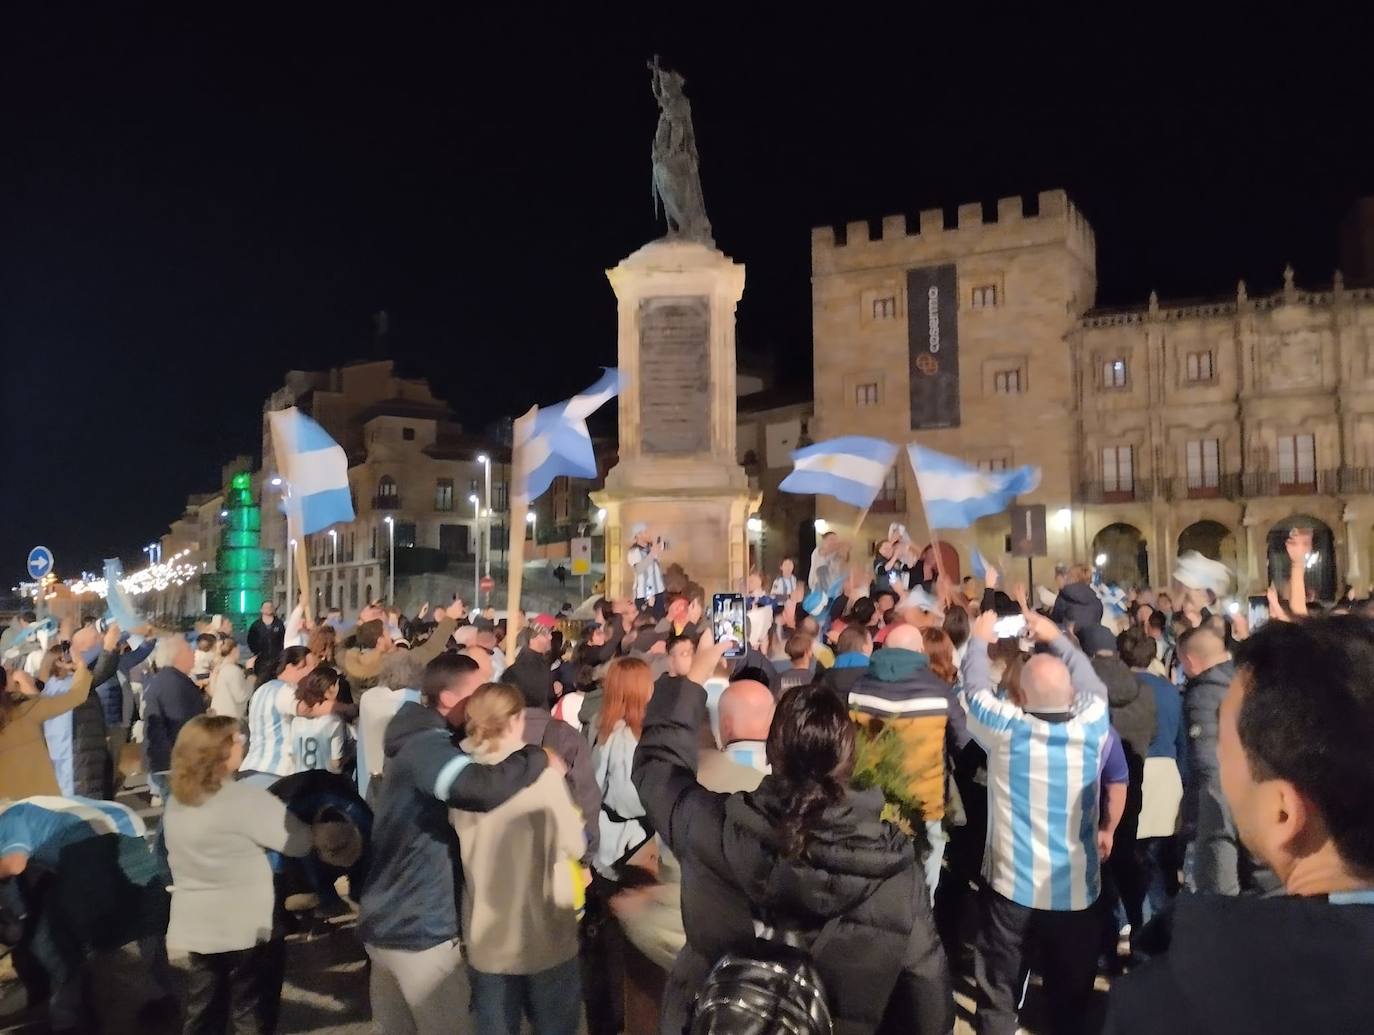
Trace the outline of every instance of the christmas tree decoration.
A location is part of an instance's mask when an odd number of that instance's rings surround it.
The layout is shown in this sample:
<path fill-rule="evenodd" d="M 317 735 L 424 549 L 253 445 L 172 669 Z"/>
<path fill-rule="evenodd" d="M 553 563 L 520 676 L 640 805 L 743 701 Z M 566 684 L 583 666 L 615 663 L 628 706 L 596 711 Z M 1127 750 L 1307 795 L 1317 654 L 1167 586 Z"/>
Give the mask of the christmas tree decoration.
<path fill-rule="evenodd" d="M 263 602 L 271 599 L 273 573 L 271 551 L 261 548 L 261 508 L 254 500 L 250 474 L 240 471 L 232 477 L 226 497 L 221 541 L 216 553 L 216 572 L 201 575 L 201 584 L 206 593 L 206 611 L 228 616 L 237 629 L 244 629 L 255 619 Z"/>

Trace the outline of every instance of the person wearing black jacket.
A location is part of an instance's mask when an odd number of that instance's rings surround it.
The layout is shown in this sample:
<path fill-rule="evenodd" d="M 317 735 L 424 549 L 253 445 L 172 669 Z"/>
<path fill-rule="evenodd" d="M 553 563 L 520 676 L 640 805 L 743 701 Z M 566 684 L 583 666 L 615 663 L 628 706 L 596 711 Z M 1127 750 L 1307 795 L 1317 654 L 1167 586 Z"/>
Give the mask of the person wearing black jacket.
<path fill-rule="evenodd" d="M 274 603 L 265 600 L 260 609 L 260 618 L 250 625 L 247 632 L 247 642 L 250 654 L 255 658 L 253 667 L 256 674 L 271 672 L 276 659 L 284 648 L 285 626 L 281 619 L 275 615 Z"/>
<path fill-rule="evenodd" d="M 1086 565 L 1076 565 L 1070 570 L 1069 579 L 1057 596 L 1049 617 L 1058 625 L 1078 629 L 1101 624 L 1103 616 L 1103 605 L 1091 584 L 1092 572 Z"/>
<path fill-rule="evenodd" d="M 477 765 L 455 745 L 452 724 L 462 724 L 460 702 L 474 688 L 447 681 L 451 691 L 428 697 L 425 704 L 406 702 L 387 726 L 385 742 L 386 768 L 372 826 L 370 866 L 361 899 L 359 934 L 372 961 L 370 991 L 373 1019 L 382 1031 L 410 1031 L 423 1035 L 454 1031 L 457 1018 L 467 1016 L 469 998 L 460 945 L 459 911 L 462 877 L 457 836 L 449 820 L 449 808 L 488 812 L 534 782 L 551 760 L 543 750 L 528 746 L 496 765 Z M 474 682 L 480 669 L 470 657 L 455 659 Z"/>
<path fill-rule="evenodd" d="M 799 932 L 809 948 L 825 935 L 815 959 L 838 1030 L 860 1035 L 878 1032 L 949 1032 L 954 1020 L 951 984 L 944 953 L 936 935 L 923 878 L 911 840 L 880 820 L 882 792 L 848 789 L 854 758 L 854 728 L 845 706 L 831 690 L 814 685 L 797 687 L 782 695 L 769 736 L 766 754 L 773 770 L 753 793 L 726 795 L 709 792 L 696 782 L 701 725 L 706 721 L 705 692 L 699 680 L 714 669 L 728 643 L 715 644 L 703 636 L 692 675 L 657 683 L 646 717 L 631 776 L 654 827 L 682 864 L 683 914 L 687 940 L 669 975 L 660 1020 L 661 1035 L 679 1035 L 685 1028 L 694 998 L 713 963 L 728 951 L 749 951 L 756 917 Z"/>
<path fill-rule="evenodd" d="M 519 636 L 522 646 L 514 661 L 504 672 L 502 680 L 520 689 L 531 706 L 549 708 L 554 705 L 553 676 L 549 656 L 552 646 L 552 632 L 548 627 L 535 623 L 520 631 Z"/>
<path fill-rule="evenodd" d="M 1177 1035 L 1221 1031 L 1260 1035 L 1368 1031 L 1374 1012 L 1374 983 L 1369 982 L 1369 961 L 1374 958 L 1374 755 L 1369 746 L 1374 724 L 1374 625 L 1357 616 L 1330 616 L 1294 624 L 1273 620 L 1236 648 L 1237 673 L 1222 702 L 1218 718 L 1219 782 L 1241 840 L 1281 881 L 1284 894 L 1273 897 L 1185 895 L 1177 902 L 1171 946 L 1165 954 L 1113 984 L 1105 1026 L 1106 1035 Z"/>

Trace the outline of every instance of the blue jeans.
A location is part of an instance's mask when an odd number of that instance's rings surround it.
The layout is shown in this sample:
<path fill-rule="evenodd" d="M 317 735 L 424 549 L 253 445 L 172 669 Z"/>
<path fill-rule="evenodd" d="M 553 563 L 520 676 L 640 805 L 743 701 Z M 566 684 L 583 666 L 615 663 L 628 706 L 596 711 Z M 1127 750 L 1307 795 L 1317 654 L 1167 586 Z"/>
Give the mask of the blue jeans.
<path fill-rule="evenodd" d="M 470 977 L 473 1000 L 473 1014 L 479 1031 L 486 1035 L 520 1035 L 522 1014 L 528 1017 L 534 1035 L 576 1035 L 581 1019 L 583 1001 L 579 960 L 575 957 L 568 961 L 532 975 L 487 974 L 470 968 Z"/>
<path fill-rule="evenodd" d="M 930 850 L 924 862 L 924 875 L 930 899 L 933 906 L 937 886 L 940 878 L 942 862 L 947 841 L 947 835 L 943 826 L 943 820 L 926 820 L 924 823 Z"/>

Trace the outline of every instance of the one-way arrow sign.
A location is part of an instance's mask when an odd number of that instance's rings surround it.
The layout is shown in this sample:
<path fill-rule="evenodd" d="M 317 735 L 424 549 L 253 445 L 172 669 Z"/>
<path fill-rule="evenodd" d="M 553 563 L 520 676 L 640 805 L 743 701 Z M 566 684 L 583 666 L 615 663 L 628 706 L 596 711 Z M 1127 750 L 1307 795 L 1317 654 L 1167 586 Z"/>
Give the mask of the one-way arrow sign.
<path fill-rule="evenodd" d="M 30 578 L 41 579 L 51 572 L 53 568 L 54 561 L 52 552 L 46 547 L 40 545 L 33 548 L 30 552 L 27 559 L 27 567 Z"/>

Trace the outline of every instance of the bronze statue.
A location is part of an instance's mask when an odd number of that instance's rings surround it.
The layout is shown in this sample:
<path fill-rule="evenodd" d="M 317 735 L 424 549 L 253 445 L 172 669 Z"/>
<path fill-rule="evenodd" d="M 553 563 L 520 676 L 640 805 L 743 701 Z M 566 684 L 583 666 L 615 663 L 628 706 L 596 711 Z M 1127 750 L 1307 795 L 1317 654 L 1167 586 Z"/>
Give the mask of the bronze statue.
<path fill-rule="evenodd" d="M 655 208 L 661 200 L 669 228 L 668 237 L 696 241 L 714 246 L 710 224 L 706 214 L 700 180 L 699 161 L 692 124 L 690 104 L 683 92 L 684 79 L 680 74 L 662 68 L 656 55 L 648 66 L 653 73 L 652 88 L 660 110 L 660 116 L 654 140 L 652 156 Z"/>

